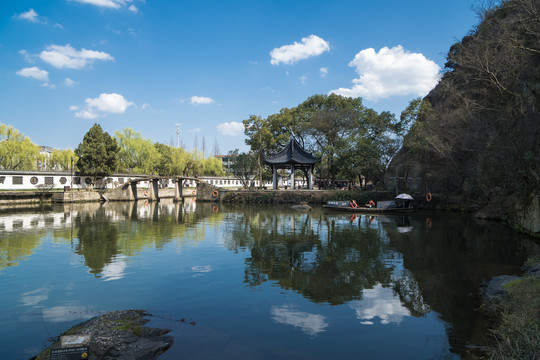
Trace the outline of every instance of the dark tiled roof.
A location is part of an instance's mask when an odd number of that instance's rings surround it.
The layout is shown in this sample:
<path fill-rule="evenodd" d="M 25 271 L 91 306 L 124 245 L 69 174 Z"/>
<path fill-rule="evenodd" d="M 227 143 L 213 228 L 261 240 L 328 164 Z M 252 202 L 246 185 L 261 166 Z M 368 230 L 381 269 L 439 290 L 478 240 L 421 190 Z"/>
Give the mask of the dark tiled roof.
<path fill-rule="evenodd" d="M 318 162 L 318 159 L 306 151 L 300 146 L 296 140 L 291 139 L 287 146 L 281 151 L 275 154 L 269 155 L 264 157 L 265 162 L 270 165 L 293 164 L 306 164 L 310 165 Z"/>

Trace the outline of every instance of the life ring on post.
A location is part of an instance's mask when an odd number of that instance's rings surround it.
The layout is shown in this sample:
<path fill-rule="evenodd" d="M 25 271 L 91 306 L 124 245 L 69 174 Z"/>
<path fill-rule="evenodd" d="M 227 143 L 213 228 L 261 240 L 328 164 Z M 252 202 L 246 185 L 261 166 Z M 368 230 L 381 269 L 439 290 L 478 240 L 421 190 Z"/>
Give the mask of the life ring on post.
<path fill-rule="evenodd" d="M 214 190 L 212 194 L 214 198 L 217 198 L 219 194 L 218 191 Z"/>
<path fill-rule="evenodd" d="M 426 195 L 426 200 L 427 202 L 431 202 L 432 198 L 432 194 L 428 192 Z"/>
<path fill-rule="evenodd" d="M 370 208 L 376 205 L 374 201 L 372 200 L 370 200 L 367 205 L 369 208 Z"/>
<path fill-rule="evenodd" d="M 147 189 L 144 193 L 144 196 L 148 196 L 148 191 Z"/>

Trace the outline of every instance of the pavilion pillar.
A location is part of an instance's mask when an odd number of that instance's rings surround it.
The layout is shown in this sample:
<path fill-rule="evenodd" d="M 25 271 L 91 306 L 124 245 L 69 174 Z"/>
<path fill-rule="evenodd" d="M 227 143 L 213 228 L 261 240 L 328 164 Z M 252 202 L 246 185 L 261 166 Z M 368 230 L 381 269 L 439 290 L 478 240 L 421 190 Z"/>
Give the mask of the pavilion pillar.
<path fill-rule="evenodd" d="M 274 165 L 272 166 L 273 178 L 273 190 L 277 190 L 278 189 L 277 178 L 277 169 L 276 165 Z"/>
<path fill-rule="evenodd" d="M 313 166 L 311 165 L 308 170 L 308 189 L 311 190 L 313 189 Z"/>
<path fill-rule="evenodd" d="M 295 180 L 294 171 L 295 169 L 294 164 L 291 164 L 291 189 L 294 190 L 295 188 Z"/>

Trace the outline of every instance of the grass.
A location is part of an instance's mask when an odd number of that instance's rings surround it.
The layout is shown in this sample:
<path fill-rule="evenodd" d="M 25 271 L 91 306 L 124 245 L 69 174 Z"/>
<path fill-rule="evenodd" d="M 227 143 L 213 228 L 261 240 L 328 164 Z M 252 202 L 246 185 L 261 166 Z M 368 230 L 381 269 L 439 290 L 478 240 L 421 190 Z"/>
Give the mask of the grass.
<path fill-rule="evenodd" d="M 490 355 L 490 359 L 540 359 L 540 278 L 537 276 L 528 276 L 512 281 L 503 286 L 508 292 L 508 297 L 497 305 L 500 318 L 499 326 L 493 331 L 496 341 L 496 345 L 493 351 Z"/>

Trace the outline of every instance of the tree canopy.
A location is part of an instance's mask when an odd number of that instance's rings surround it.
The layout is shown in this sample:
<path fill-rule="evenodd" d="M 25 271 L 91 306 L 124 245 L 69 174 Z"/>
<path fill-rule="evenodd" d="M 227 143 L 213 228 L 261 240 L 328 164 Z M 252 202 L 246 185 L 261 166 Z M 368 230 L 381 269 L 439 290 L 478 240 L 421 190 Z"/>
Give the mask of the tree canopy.
<path fill-rule="evenodd" d="M 36 168 L 38 158 L 40 150 L 39 146 L 33 144 L 30 138 L 21 133 L 10 125 L 7 125 L 0 123 L 0 167 L 4 169 L 17 170 L 32 170 Z"/>
<path fill-rule="evenodd" d="M 120 149 L 115 139 L 111 137 L 108 133 L 103 131 L 100 125 L 94 124 L 84 136 L 83 140 L 74 151 L 78 157 L 77 166 L 81 174 L 93 176 L 106 176 L 115 172 L 117 168 L 117 157 Z"/>
<path fill-rule="evenodd" d="M 316 168 L 318 177 L 330 186 L 338 177 L 355 182 L 360 180 L 362 176 L 374 176 L 382 178 L 391 159 L 400 147 L 402 138 L 407 128 L 406 119 L 396 119 L 394 115 L 388 112 L 379 113 L 363 106 L 361 98 L 349 98 L 334 94 L 312 96 L 296 107 L 291 109 L 286 108 L 265 118 L 253 115 L 244 122 L 246 141 L 258 162 L 259 175 L 263 172 L 262 159 L 264 155 L 281 150 L 292 136 L 307 150 L 315 154 L 322 160 Z"/>

